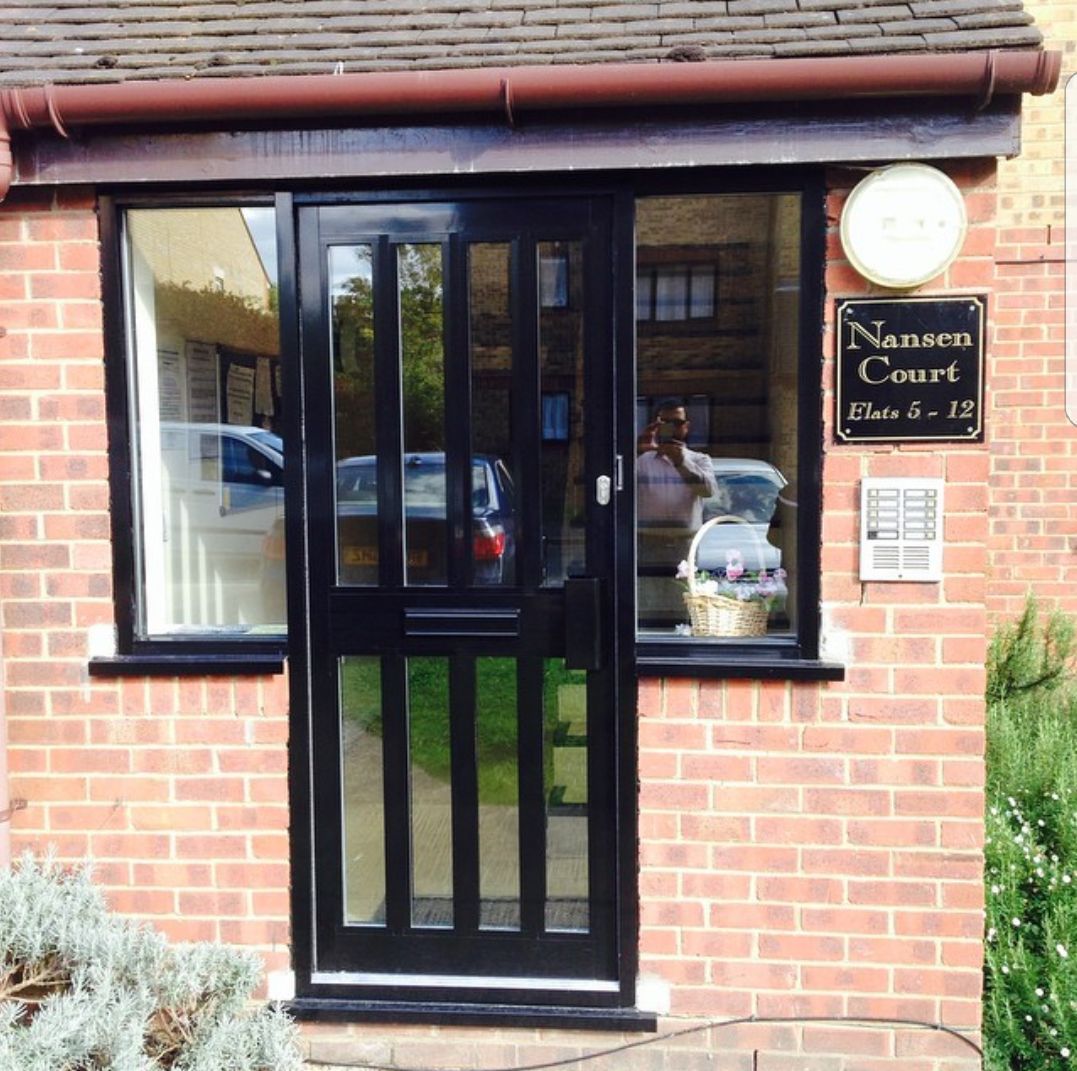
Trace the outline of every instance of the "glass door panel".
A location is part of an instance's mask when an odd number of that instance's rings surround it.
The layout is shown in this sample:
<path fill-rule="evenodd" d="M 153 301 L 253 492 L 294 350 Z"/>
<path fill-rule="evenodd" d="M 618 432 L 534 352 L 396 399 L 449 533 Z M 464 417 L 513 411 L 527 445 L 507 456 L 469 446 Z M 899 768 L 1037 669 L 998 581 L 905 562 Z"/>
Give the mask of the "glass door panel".
<path fill-rule="evenodd" d="M 479 925 L 482 930 L 520 930 L 520 832 L 517 675 L 516 659 L 483 657 L 477 660 L 475 726 L 478 801 Z"/>
<path fill-rule="evenodd" d="M 548 931 L 585 931 L 589 928 L 587 718 L 587 673 L 565 669 L 561 660 L 546 660 L 544 676 L 544 701 L 546 748 L 546 811 L 547 841 L 545 926 Z"/>
<path fill-rule="evenodd" d="M 337 579 L 340 583 L 376 585 L 378 578 L 378 538 L 377 461 L 375 451 L 376 413 L 374 381 L 373 246 L 365 244 L 331 246 L 327 249 L 330 310 L 330 346 L 332 363 L 335 478 Z"/>
<path fill-rule="evenodd" d="M 405 585 L 444 585 L 447 581 L 447 551 L 448 545 L 446 468 L 444 327 L 442 250 L 440 244 L 403 244 L 397 248 L 400 354 L 403 396 L 405 548 Z"/>
<path fill-rule="evenodd" d="M 409 793 L 412 855 L 411 926 L 416 927 L 451 927 L 453 923 L 453 819 L 448 659 L 443 657 L 408 658 L 407 671 L 407 705 L 409 752 Z"/>
<path fill-rule="evenodd" d="M 517 517 L 515 495 L 518 473 L 514 472 L 512 430 L 513 330 L 511 281 L 512 247 L 507 243 L 471 243 L 468 247 L 468 297 L 472 480 L 470 489 L 473 518 L 472 551 L 472 581 L 477 586 L 511 585 L 516 582 Z"/>
<path fill-rule="evenodd" d="M 344 864 L 343 869 L 345 916 L 347 923 L 385 925 L 385 844 L 381 680 L 380 659 L 372 657 L 341 658 L 339 668 L 341 725 Z"/>
<path fill-rule="evenodd" d="M 560 588 L 567 576 L 584 572 L 586 504 L 584 498 L 586 447 L 584 438 L 585 372 L 582 243 L 576 241 L 538 242 L 539 288 L 539 367 L 541 398 L 541 451 L 543 523 L 543 584 Z"/>

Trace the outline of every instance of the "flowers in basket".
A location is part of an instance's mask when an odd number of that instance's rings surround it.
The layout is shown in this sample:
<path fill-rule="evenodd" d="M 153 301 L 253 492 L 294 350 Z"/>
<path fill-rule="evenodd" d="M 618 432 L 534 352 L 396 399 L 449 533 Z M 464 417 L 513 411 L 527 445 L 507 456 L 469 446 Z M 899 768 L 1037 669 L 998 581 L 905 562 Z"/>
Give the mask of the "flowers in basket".
<path fill-rule="evenodd" d="M 787 595 L 787 589 L 785 583 L 786 571 L 781 568 L 751 572 L 746 570 L 742 553 L 738 548 L 727 551 L 725 568 L 713 571 L 697 570 L 693 577 L 688 560 L 680 561 L 676 573 L 677 579 L 689 582 L 688 586 L 695 594 L 707 596 L 720 596 L 742 603 L 762 603 L 768 612 L 779 599 Z"/>

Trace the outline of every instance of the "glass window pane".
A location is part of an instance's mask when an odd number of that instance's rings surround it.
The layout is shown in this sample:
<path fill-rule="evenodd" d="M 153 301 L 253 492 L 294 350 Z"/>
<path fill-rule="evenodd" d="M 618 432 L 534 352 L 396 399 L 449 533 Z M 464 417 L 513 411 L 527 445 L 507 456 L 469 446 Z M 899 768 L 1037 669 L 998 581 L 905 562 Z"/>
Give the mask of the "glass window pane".
<path fill-rule="evenodd" d="M 714 303 L 715 271 L 713 267 L 697 266 L 692 268 L 690 279 L 690 296 L 689 317 L 694 319 L 711 318 L 714 314 Z"/>
<path fill-rule="evenodd" d="M 646 638 L 687 636 L 717 642 L 795 630 L 798 318 L 800 275 L 800 200 L 796 194 L 732 194 L 642 198 L 637 201 L 637 259 L 641 272 L 657 272 L 656 322 L 640 323 L 637 335 L 637 539 L 639 631 Z M 699 532 L 695 564 L 696 594 L 686 601 L 686 581 L 675 576 Z M 694 324 L 680 323 L 686 306 Z"/>
<path fill-rule="evenodd" d="M 587 674 L 583 671 L 565 669 L 563 661 L 550 659 L 545 662 L 544 696 L 547 820 L 547 878 L 545 928 L 551 931 L 586 931 L 589 926 L 587 727 Z"/>
<path fill-rule="evenodd" d="M 649 271 L 642 271 L 637 273 L 636 284 L 636 321 L 648 321 L 654 318 L 652 287 L 652 277 Z"/>
<path fill-rule="evenodd" d="M 344 861 L 343 866 L 345 922 L 355 924 L 385 924 L 385 847 L 381 680 L 380 658 L 374 657 L 345 657 L 339 661 L 340 687 Z"/>
<path fill-rule="evenodd" d="M 447 583 L 448 528 L 445 457 L 443 275 L 441 246 L 436 244 L 401 245 L 398 250 L 398 273 L 401 361 L 404 425 L 405 582 L 410 585 L 443 585 Z"/>
<path fill-rule="evenodd" d="M 412 866 L 411 922 L 414 927 L 451 928 L 453 924 L 453 858 L 448 659 L 443 657 L 416 657 L 407 661 L 409 759 L 410 763 L 409 794 L 410 801 Z"/>
<path fill-rule="evenodd" d="M 516 481 L 512 472 L 511 396 L 513 360 L 510 303 L 510 245 L 502 243 L 476 243 L 468 246 L 469 353 L 471 372 L 472 429 L 471 433 L 473 537 L 472 542 L 473 581 L 477 586 L 510 585 L 515 582 L 516 554 Z"/>
<path fill-rule="evenodd" d="M 476 662 L 476 744 L 479 808 L 479 843 L 480 889 L 479 924 L 482 929 L 519 930 L 520 920 L 518 725 L 517 720 L 517 667 L 515 658 L 478 658 Z"/>
<path fill-rule="evenodd" d="M 126 214 L 128 299 L 132 317 L 132 368 L 136 394 L 133 449 L 136 552 L 139 566 L 138 627 L 140 634 L 283 632 L 285 620 L 282 398 L 276 289 L 275 217 L 271 208 L 218 207 L 132 210 Z"/>
<path fill-rule="evenodd" d="M 378 523 L 377 468 L 375 452 L 376 415 L 374 377 L 374 334 L 372 245 L 331 246 L 327 252 L 330 287 L 330 342 L 332 362 L 334 409 L 334 449 L 336 466 L 337 578 L 344 585 L 376 585 L 378 581 Z"/>
<path fill-rule="evenodd" d="M 675 321 L 685 319 L 688 287 L 688 269 L 678 268 L 660 268 L 656 275 L 655 298 L 655 319 L 659 321 Z"/>
<path fill-rule="evenodd" d="M 582 244 L 574 242 L 539 242 L 539 260 L 561 257 L 567 271 L 567 303 L 565 307 L 539 307 L 539 358 L 543 413 L 543 432 L 541 445 L 544 586 L 560 586 L 571 571 L 583 572 L 585 561 L 585 454 L 583 434 L 584 390 Z"/>

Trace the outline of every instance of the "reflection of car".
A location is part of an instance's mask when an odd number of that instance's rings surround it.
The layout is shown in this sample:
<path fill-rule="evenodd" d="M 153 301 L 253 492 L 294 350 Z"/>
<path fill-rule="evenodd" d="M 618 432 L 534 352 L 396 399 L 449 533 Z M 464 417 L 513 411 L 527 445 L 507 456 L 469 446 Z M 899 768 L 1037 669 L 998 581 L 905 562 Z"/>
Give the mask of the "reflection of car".
<path fill-rule="evenodd" d="M 405 530 L 408 584 L 437 585 L 447 584 L 447 489 L 444 453 L 407 453 L 404 458 Z M 472 458 L 471 477 L 472 532 L 471 547 L 474 583 L 484 585 L 514 582 L 516 531 L 513 482 L 505 464 L 497 459 L 479 455 Z M 376 586 L 379 582 L 378 567 L 377 462 L 373 455 L 343 459 L 337 466 L 336 491 L 338 576 L 340 584 Z M 281 521 L 265 540 L 262 585 L 265 604 L 283 615 L 284 599 L 284 539 Z"/>
<path fill-rule="evenodd" d="M 160 430 L 162 512 L 164 516 L 164 570 L 172 601 L 171 617 L 175 623 L 214 624 L 264 623 L 257 597 L 264 539 L 283 516 L 283 442 L 275 433 L 253 426 L 206 423 L 162 422 Z"/>
<path fill-rule="evenodd" d="M 443 584 L 447 582 L 447 489 L 444 453 L 411 453 L 404 456 L 404 491 L 407 580 L 408 584 Z M 479 455 L 471 459 L 472 556 L 475 584 L 512 583 L 515 558 L 515 520 L 512 479 L 502 461 Z M 377 492 L 376 458 L 368 456 L 345 459 L 337 465 L 337 504 L 339 579 L 342 584 L 378 584 Z"/>
<path fill-rule="evenodd" d="M 746 569 L 753 572 L 762 569 L 772 570 L 781 566 L 781 551 L 768 541 L 768 533 L 778 507 L 780 493 L 788 482 L 773 465 L 756 459 L 734 458 L 712 458 L 712 466 L 718 489 L 715 495 L 704 502 L 704 522 L 718 516 L 737 516 L 749 523 L 750 531 L 745 531 L 745 525 L 729 522 L 712 526 L 703 537 L 697 552 L 697 566 L 711 572 L 724 570 L 728 554 L 733 551 L 740 551 Z"/>

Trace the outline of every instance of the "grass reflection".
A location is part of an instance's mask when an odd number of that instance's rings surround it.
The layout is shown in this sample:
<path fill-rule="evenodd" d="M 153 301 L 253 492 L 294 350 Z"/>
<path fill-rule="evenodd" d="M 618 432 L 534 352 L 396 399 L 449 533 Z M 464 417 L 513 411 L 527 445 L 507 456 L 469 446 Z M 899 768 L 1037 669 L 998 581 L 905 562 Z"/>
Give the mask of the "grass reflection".
<path fill-rule="evenodd" d="M 481 762 L 479 781 L 480 802 L 491 804 L 516 804 L 518 792 L 518 716 L 516 662 L 515 658 L 476 658 L 477 692 L 476 703 L 477 747 Z M 439 781 L 450 781 L 451 761 L 445 715 L 449 705 L 447 659 L 424 657 L 409 660 L 410 739 L 411 763 Z M 382 736 L 382 719 L 379 659 L 347 659 L 342 666 L 342 697 L 345 716 L 355 720 L 363 730 Z M 558 739 L 571 731 L 562 716 L 563 696 L 585 686 L 586 674 L 565 669 L 562 660 L 545 660 L 543 718 L 544 722 L 543 765 L 547 793 L 559 789 L 553 783 L 553 753 Z"/>

